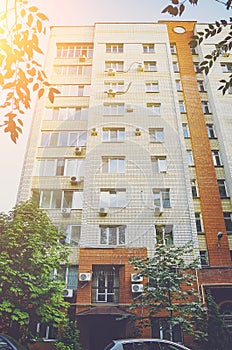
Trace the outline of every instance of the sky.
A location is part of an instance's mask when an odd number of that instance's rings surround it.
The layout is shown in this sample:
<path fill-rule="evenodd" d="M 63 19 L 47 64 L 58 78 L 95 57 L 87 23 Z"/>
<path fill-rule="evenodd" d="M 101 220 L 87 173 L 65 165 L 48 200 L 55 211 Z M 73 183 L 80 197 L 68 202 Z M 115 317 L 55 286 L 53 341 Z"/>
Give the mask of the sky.
<path fill-rule="evenodd" d="M 231 15 L 220 2 L 215 0 L 198 0 L 198 6 L 191 6 L 187 0 L 184 14 L 180 17 L 176 18 L 166 14 L 161 14 L 163 8 L 164 8 L 171 2 L 168 0 L 29 0 L 29 3 L 38 7 L 49 19 L 49 25 L 54 26 L 59 26 L 92 25 L 96 22 L 156 22 L 159 20 L 193 20 L 201 23 L 214 22 L 215 20 L 228 19 Z M 10 139 L 9 134 L 4 134 L 0 127 L 0 158 L 1 162 L 0 179 L 0 212 L 7 212 L 11 210 L 15 204 L 26 148 L 33 113 L 34 105 L 32 109 L 28 112 L 24 120 L 24 130 L 16 145 Z"/>

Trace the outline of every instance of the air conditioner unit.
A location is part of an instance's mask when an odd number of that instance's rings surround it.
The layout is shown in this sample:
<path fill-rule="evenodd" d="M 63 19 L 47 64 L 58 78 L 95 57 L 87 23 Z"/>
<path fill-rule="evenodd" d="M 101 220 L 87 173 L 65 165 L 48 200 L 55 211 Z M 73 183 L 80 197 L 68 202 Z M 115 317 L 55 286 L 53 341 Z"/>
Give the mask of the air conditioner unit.
<path fill-rule="evenodd" d="M 144 67 L 143 63 L 138 63 L 137 68 L 138 73 L 139 72 L 143 72 L 144 71 Z"/>
<path fill-rule="evenodd" d="M 143 284 L 132 284 L 131 287 L 132 293 L 138 293 L 143 292 L 144 289 Z"/>
<path fill-rule="evenodd" d="M 113 89 L 109 89 L 107 92 L 108 97 L 115 97 L 115 96 L 117 92 Z"/>
<path fill-rule="evenodd" d="M 133 274 L 135 273 L 131 274 L 131 281 L 134 282 L 142 282 L 143 280 L 143 276 L 142 276 L 138 274 Z"/>
<path fill-rule="evenodd" d="M 63 207 L 62 212 L 63 217 L 69 217 L 71 213 L 71 208 L 64 208 Z"/>
<path fill-rule="evenodd" d="M 135 135 L 137 136 L 141 136 L 141 132 L 139 128 L 136 128 Z"/>
<path fill-rule="evenodd" d="M 108 208 L 102 207 L 101 209 L 100 207 L 99 214 L 101 217 L 107 216 L 108 212 Z"/>
<path fill-rule="evenodd" d="M 131 105 L 127 105 L 126 107 L 126 111 L 129 112 L 133 112 L 133 107 Z"/>
<path fill-rule="evenodd" d="M 91 273 L 80 273 L 79 276 L 79 281 L 91 281 Z"/>
<path fill-rule="evenodd" d="M 64 297 L 68 298 L 72 298 L 73 296 L 73 289 L 64 289 L 63 294 Z"/>
<path fill-rule="evenodd" d="M 154 209 L 154 215 L 156 216 L 160 216 L 163 212 L 163 208 L 160 206 L 155 206 Z"/>
<path fill-rule="evenodd" d="M 107 70 L 108 76 L 115 76 L 116 71 L 115 68 L 108 68 Z"/>
<path fill-rule="evenodd" d="M 75 154 L 77 155 L 81 155 L 82 153 L 82 147 L 75 147 Z"/>
<path fill-rule="evenodd" d="M 97 136 L 98 130 L 96 128 L 92 128 L 91 132 L 91 136 Z"/>
<path fill-rule="evenodd" d="M 229 57 L 230 55 L 230 53 L 223 53 L 223 57 Z"/>
<path fill-rule="evenodd" d="M 79 57 L 79 61 L 82 62 L 86 61 L 87 58 L 86 55 L 80 55 Z"/>

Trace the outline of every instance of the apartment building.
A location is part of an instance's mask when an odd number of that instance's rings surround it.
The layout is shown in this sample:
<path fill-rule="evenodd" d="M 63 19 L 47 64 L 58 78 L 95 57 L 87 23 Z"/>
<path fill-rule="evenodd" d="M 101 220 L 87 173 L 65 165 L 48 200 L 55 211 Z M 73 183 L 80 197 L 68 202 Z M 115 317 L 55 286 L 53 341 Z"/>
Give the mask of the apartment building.
<path fill-rule="evenodd" d="M 228 324 L 232 326 L 232 275 L 231 262 L 232 240 L 232 161 L 231 120 L 232 100 L 231 89 L 224 95 L 218 90 L 219 80 L 232 73 L 231 55 L 221 55 L 208 76 L 199 73 L 198 66 L 203 57 L 212 51 L 220 38 L 210 38 L 199 48 L 190 50 L 189 43 L 193 34 L 205 26 L 194 22 L 161 22 L 155 23 L 97 23 L 93 26 L 79 27 L 52 27 L 45 68 L 49 79 L 60 91 L 52 105 L 46 96 L 37 102 L 18 195 L 18 201 L 26 200 L 31 196 L 45 209 L 55 225 L 66 232 L 66 242 L 70 244 L 70 265 L 64 272 L 67 284 L 65 297 L 71 304 L 70 309 L 78 321 L 81 341 L 86 350 L 101 348 L 114 338 L 129 337 L 135 335 L 128 307 L 141 290 L 143 282 L 137 280 L 129 260 L 133 256 L 152 256 L 157 239 L 168 245 L 180 246 L 191 240 L 196 254 L 201 260 L 198 282 L 199 291 L 204 295 L 206 290 L 210 289 Z M 153 326 L 144 330 L 144 337 L 160 336 L 162 322 L 157 319 Z M 48 339 L 54 337 L 48 327 L 43 327 L 41 335 Z M 176 337 L 181 341 L 181 331 Z"/>

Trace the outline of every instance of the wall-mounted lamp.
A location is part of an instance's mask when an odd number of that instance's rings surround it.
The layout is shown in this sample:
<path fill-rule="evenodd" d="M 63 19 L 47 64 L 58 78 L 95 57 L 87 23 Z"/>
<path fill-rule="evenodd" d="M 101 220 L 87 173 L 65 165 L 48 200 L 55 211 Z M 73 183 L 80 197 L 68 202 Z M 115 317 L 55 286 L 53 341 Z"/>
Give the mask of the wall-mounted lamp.
<path fill-rule="evenodd" d="M 223 236 L 223 233 L 222 232 L 218 232 L 217 236 L 218 240 L 218 248 L 220 248 L 220 242 Z"/>

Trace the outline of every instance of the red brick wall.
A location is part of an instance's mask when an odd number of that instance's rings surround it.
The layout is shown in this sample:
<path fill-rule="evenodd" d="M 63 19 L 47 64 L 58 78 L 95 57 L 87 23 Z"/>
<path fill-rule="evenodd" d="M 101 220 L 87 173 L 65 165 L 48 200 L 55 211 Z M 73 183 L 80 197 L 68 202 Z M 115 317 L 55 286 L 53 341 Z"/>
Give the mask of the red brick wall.
<path fill-rule="evenodd" d="M 195 73 L 189 45 L 193 32 L 195 22 L 165 22 L 168 27 L 168 31 L 170 42 L 176 44 L 177 53 L 181 79 L 182 83 L 188 122 L 190 132 L 197 179 L 199 190 L 202 215 L 210 263 L 211 266 L 226 266 L 231 265 L 231 261 L 228 242 L 220 198 L 215 171 L 212 159 L 210 145 L 206 130 L 204 115 L 202 110 L 200 93 L 198 92 L 196 73 Z M 178 34 L 173 31 L 174 26 L 183 26 L 186 30 L 185 34 Z M 219 249 L 218 244 L 217 235 L 220 231 L 224 233 Z"/>

